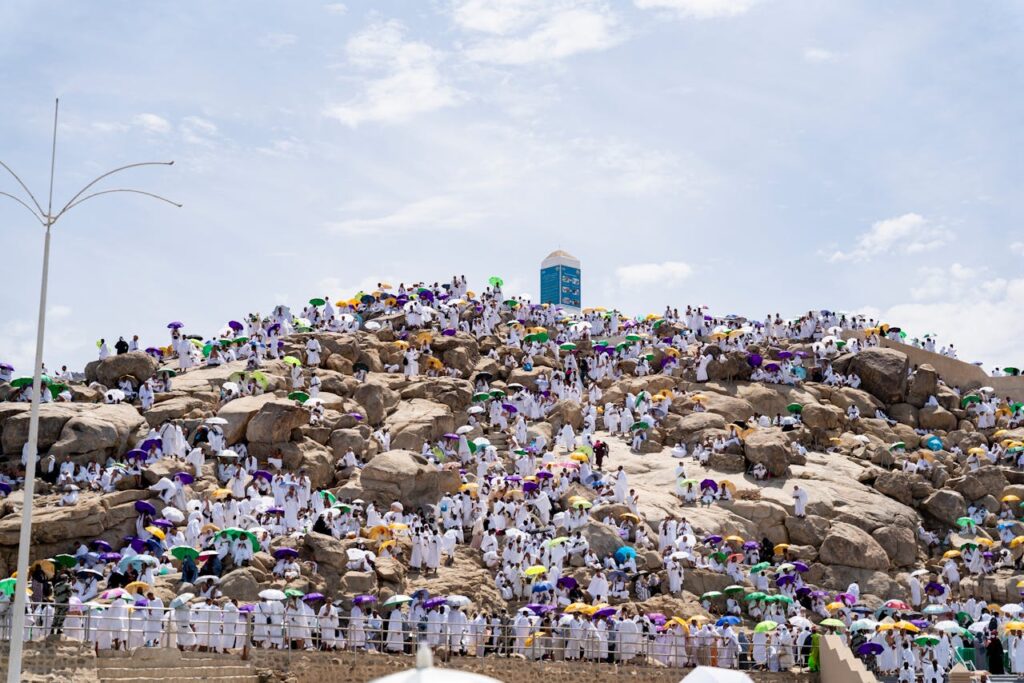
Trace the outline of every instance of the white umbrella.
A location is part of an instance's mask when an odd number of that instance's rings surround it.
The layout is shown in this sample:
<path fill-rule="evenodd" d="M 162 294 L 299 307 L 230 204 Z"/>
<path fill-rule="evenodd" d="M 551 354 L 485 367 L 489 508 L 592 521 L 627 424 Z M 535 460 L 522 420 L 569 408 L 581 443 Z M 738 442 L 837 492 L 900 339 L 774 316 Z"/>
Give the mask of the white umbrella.
<path fill-rule="evenodd" d="M 920 569 L 911 573 L 910 576 L 920 576 L 925 575 L 930 573 L 930 570 L 926 569 Z"/>
<path fill-rule="evenodd" d="M 375 321 L 372 321 L 365 323 L 364 328 L 370 331 L 376 331 L 382 328 L 380 323 Z"/>
<path fill-rule="evenodd" d="M 208 582 L 219 583 L 221 578 L 213 575 L 204 575 L 197 578 L 195 582 L 196 584 Z"/>
<path fill-rule="evenodd" d="M 407 603 L 413 600 L 410 596 L 399 594 L 392 597 L 385 601 L 382 606 L 386 607 L 398 605 Z"/>
<path fill-rule="evenodd" d="M 346 550 L 346 554 L 349 561 L 358 561 L 363 559 L 367 555 L 367 551 L 357 548 L 350 548 Z"/>
<path fill-rule="evenodd" d="M 474 444 L 479 447 L 483 447 L 490 446 L 491 442 L 487 438 L 483 437 L 479 437 L 473 440 Z"/>
<path fill-rule="evenodd" d="M 456 429 L 456 433 L 460 435 L 465 434 L 472 432 L 474 428 L 469 425 L 465 425 Z"/>
<path fill-rule="evenodd" d="M 1014 615 L 1021 613 L 1024 609 L 1020 604 L 1007 604 L 1002 606 L 1001 611 L 1004 613 Z"/>
<path fill-rule="evenodd" d="M 214 417 L 210 417 L 205 420 L 205 423 L 209 425 L 219 425 L 223 426 L 229 424 L 227 419 L 215 416 Z"/>
<path fill-rule="evenodd" d="M 809 619 L 799 616 L 793 616 L 788 620 L 791 625 L 796 626 L 802 628 L 811 628 L 812 624 Z"/>
<path fill-rule="evenodd" d="M 193 593 L 183 593 L 172 600 L 170 604 L 170 608 L 175 609 L 186 604 L 190 601 L 195 597 Z"/>
<path fill-rule="evenodd" d="M 258 593 L 258 595 L 261 599 L 273 601 L 282 601 L 286 599 L 285 593 L 276 589 L 266 589 Z"/>
<path fill-rule="evenodd" d="M 960 633 L 961 627 L 956 621 L 950 620 L 944 620 L 935 624 L 933 628 L 940 631 L 950 634 Z"/>
<path fill-rule="evenodd" d="M 461 595 L 450 595 L 447 599 L 448 604 L 452 606 L 460 607 L 464 607 L 469 605 L 472 601 L 467 596 Z"/>
<path fill-rule="evenodd" d="M 982 633 L 988 630 L 989 626 L 990 620 L 983 620 L 974 623 L 967 629 L 973 633 Z"/>
<path fill-rule="evenodd" d="M 853 622 L 850 627 L 851 631 L 870 630 L 874 630 L 878 626 L 878 622 L 871 619 L 864 618 Z"/>
<path fill-rule="evenodd" d="M 235 382 L 229 382 L 225 382 L 222 386 L 222 389 L 229 392 L 239 393 L 241 390 L 239 385 Z"/>
<path fill-rule="evenodd" d="M 480 414 L 484 412 L 484 408 L 481 406 L 472 406 L 466 410 L 468 414 Z"/>
<path fill-rule="evenodd" d="M 314 406 L 323 404 L 323 400 L 319 398 L 309 398 L 302 404 L 305 406 Z"/>
<path fill-rule="evenodd" d="M 704 666 L 698 666 L 681 680 L 686 683 L 753 683 L 753 679 L 748 675 L 740 671 L 735 670 Z"/>
<path fill-rule="evenodd" d="M 218 453 L 216 457 L 227 458 L 239 458 L 238 454 L 232 449 L 225 449 Z"/>
<path fill-rule="evenodd" d="M 122 390 L 118 389 L 111 389 L 106 392 L 105 396 L 107 400 L 114 401 L 120 401 L 125 399 L 125 394 Z"/>
<path fill-rule="evenodd" d="M 175 523 L 180 523 L 184 522 L 184 514 L 179 509 L 169 506 L 161 509 L 161 514 L 163 518 Z"/>

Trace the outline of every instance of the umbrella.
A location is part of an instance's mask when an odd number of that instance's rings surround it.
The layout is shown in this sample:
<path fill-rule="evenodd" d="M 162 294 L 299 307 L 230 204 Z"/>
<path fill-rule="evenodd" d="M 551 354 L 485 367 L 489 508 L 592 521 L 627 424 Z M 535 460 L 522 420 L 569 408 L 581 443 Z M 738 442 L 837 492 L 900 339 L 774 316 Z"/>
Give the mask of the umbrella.
<path fill-rule="evenodd" d="M 503 279 L 497 276 L 491 276 L 488 280 L 489 284 L 495 287 L 500 288 L 504 283 Z"/>
<path fill-rule="evenodd" d="M 617 549 L 614 554 L 615 560 L 620 564 L 628 561 L 628 559 L 635 558 L 637 554 L 636 550 L 628 546 L 624 546 Z"/>
<path fill-rule="evenodd" d="M 731 615 L 727 615 L 729 616 L 724 616 L 717 620 L 715 625 L 717 626 L 730 625 L 734 626 L 740 624 L 742 620 L 738 617 Z"/>
<path fill-rule="evenodd" d="M 258 593 L 258 596 L 262 599 L 270 601 L 283 601 L 287 597 L 285 593 L 276 589 L 266 589 Z"/>
<path fill-rule="evenodd" d="M 185 326 L 181 321 L 173 321 L 167 324 L 167 329 L 179 329 Z"/>
<path fill-rule="evenodd" d="M 549 582 L 537 582 L 532 588 L 531 592 L 536 593 L 554 590 L 554 586 Z"/>
<path fill-rule="evenodd" d="M 391 597 L 386 600 L 382 605 L 383 607 L 387 607 L 405 604 L 412 601 L 414 599 L 407 595 L 400 594 Z"/>
<path fill-rule="evenodd" d="M 773 631 L 778 627 L 778 623 L 773 621 L 762 621 L 755 626 L 754 631 L 756 633 L 765 633 Z"/>
<path fill-rule="evenodd" d="M 153 516 L 157 514 L 156 508 L 150 503 L 144 500 L 137 500 L 134 504 L 134 508 L 137 512 Z"/>
<path fill-rule="evenodd" d="M 866 619 L 860 619 L 853 622 L 850 627 L 851 631 L 874 630 L 879 623 L 873 620 L 865 618 Z"/>
<path fill-rule="evenodd" d="M 353 604 L 358 605 L 369 604 L 377 601 L 377 597 L 370 595 L 358 595 L 353 599 Z"/>
<path fill-rule="evenodd" d="M 923 635 L 925 636 L 920 636 L 914 639 L 914 643 L 918 645 L 930 647 L 936 645 L 941 641 L 938 637 L 930 635 Z"/>
<path fill-rule="evenodd" d="M 294 558 L 299 556 L 299 552 L 293 548 L 287 547 L 281 547 L 274 551 L 273 555 L 275 559 L 290 558 Z"/>
<path fill-rule="evenodd" d="M 858 655 L 879 655 L 884 651 L 884 647 L 880 644 L 871 642 L 863 643 L 855 650 Z"/>
<path fill-rule="evenodd" d="M 183 593 L 174 598 L 169 605 L 171 609 L 176 609 L 186 604 L 190 601 L 195 597 L 193 593 Z"/>
<path fill-rule="evenodd" d="M 845 629 L 846 625 L 841 621 L 837 619 L 831 618 L 821 620 L 820 625 L 833 628 L 841 629 Z"/>
<path fill-rule="evenodd" d="M 180 560 L 184 560 L 186 557 L 190 557 L 194 560 L 198 559 L 199 555 L 199 551 L 193 547 L 182 545 L 171 547 L 170 552 L 172 556 Z"/>
<path fill-rule="evenodd" d="M 298 391 L 293 391 L 287 395 L 287 399 L 298 401 L 304 403 L 309 400 L 309 396 L 306 392 Z"/>
<path fill-rule="evenodd" d="M 804 617 L 798 616 L 793 616 L 788 619 L 790 624 L 799 628 L 811 628 L 813 624 L 810 620 Z"/>
<path fill-rule="evenodd" d="M 715 481 L 711 479 L 705 479 L 700 482 L 700 489 L 710 489 L 717 492 L 719 487 Z"/>
<path fill-rule="evenodd" d="M 703 601 L 705 599 L 710 600 L 719 598 L 723 596 L 723 593 L 719 591 L 707 591 L 700 596 Z"/>

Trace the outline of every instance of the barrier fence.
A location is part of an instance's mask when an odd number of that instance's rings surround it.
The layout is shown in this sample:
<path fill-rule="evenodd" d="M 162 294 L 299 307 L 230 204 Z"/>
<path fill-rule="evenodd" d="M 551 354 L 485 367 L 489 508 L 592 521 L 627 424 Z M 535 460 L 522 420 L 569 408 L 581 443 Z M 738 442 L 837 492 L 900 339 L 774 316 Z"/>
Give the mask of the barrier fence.
<path fill-rule="evenodd" d="M 254 649 L 282 653 L 319 650 L 356 654 L 370 650 L 387 654 L 413 654 L 420 641 L 435 649 L 440 662 L 453 657 L 515 657 L 529 660 L 580 661 L 682 668 L 705 665 L 748 670 L 758 668 L 787 669 L 793 666 L 805 666 L 811 648 L 794 645 L 780 648 L 748 642 L 730 646 L 698 636 L 666 635 L 645 631 L 596 634 L 577 627 L 552 623 L 539 630 L 506 623 L 481 628 L 470 624 L 455 630 L 450 624 L 402 619 L 401 630 L 388 628 L 389 620 L 341 617 L 326 623 L 314 616 L 283 613 L 229 612 L 227 621 L 222 610 L 156 608 L 152 607 L 95 610 L 86 605 L 29 603 L 24 634 L 25 640 L 40 640 L 53 636 L 93 643 L 97 651 L 131 651 L 141 648 L 179 648 L 232 653 L 246 658 Z M 0 640 L 10 640 L 10 609 L 0 610 Z"/>

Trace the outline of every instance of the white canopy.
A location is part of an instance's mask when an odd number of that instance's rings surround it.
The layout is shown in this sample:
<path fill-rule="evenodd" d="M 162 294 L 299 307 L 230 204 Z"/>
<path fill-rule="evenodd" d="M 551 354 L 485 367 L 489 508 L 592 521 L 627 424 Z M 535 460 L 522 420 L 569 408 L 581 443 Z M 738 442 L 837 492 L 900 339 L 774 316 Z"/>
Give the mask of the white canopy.
<path fill-rule="evenodd" d="M 699 666 L 681 680 L 681 683 L 753 683 L 753 679 L 748 675 L 740 671 L 706 666 Z"/>

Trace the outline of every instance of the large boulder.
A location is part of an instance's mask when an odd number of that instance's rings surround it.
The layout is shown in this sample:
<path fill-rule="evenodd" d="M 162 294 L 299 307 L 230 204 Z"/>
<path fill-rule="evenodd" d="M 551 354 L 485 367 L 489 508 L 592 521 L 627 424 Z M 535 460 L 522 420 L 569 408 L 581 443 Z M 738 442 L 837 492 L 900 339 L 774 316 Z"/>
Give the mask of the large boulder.
<path fill-rule="evenodd" d="M 723 416 L 709 412 L 702 412 L 698 413 L 691 413 L 682 417 L 675 415 L 668 415 L 660 427 L 666 432 L 669 441 L 673 444 L 680 442 L 689 446 L 703 442 L 711 429 L 716 433 L 724 432 L 727 423 Z"/>
<path fill-rule="evenodd" d="M 424 458 L 408 450 L 391 450 L 376 456 L 362 469 L 360 479 L 364 498 L 386 505 L 399 500 L 409 512 L 425 505 L 435 504 L 444 494 L 456 492 L 460 484 L 458 470 L 439 470 L 429 465 Z"/>
<path fill-rule="evenodd" d="M 948 525 L 955 524 L 956 519 L 964 515 L 966 506 L 963 495 L 959 492 L 947 489 L 941 489 L 936 491 L 922 501 L 921 508 L 935 519 Z"/>
<path fill-rule="evenodd" d="M 957 419 L 954 414 L 940 406 L 925 406 L 918 411 L 918 425 L 923 429 L 931 431 L 935 430 L 948 431 L 956 429 L 957 425 Z"/>
<path fill-rule="evenodd" d="M 615 528 L 611 526 L 595 520 L 591 520 L 579 530 L 583 538 L 588 542 L 591 549 L 601 558 L 613 555 L 617 549 L 623 546 L 624 544 Z"/>
<path fill-rule="evenodd" d="M 259 599 L 258 594 L 261 589 L 261 584 L 268 578 L 260 570 L 253 566 L 248 566 L 235 569 L 222 577 L 218 588 L 225 597 L 247 602 L 254 602 Z"/>
<path fill-rule="evenodd" d="M 115 387 L 120 379 L 125 376 L 130 376 L 138 382 L 142 382 L 154 375 L 158 366 L 157 361 L 149 354 L 139 351 L 110 356 L 105 359 L 91 362 L 86 365 L 85 370 L 87 383 L 97 382 L 109 388 Z"/>
<path fill-rule="evenodd" d="M 201 410 L 208 406 L 205 402 L 192 396 L 176 396 L 165 401 L 161 401 L 144 413 L 145 419 L 151 427 L 158 428 L 166 422 L 183 418 L 195 410 Z"/>
<path fill-rule="evenodd" d="M 830 404 L 812 403 L 803 407 L 801 415 L 803 424 L 807 427 L 813 430 L 830 431 L 838 430 L 842 424 L 844 416 L 844 412 L 841 408 Z"/>
<path fill-rule="evenodd" d="M 246 438 L 248 442 L 279 443 L 290 441 L 293 430 L 309 423 L 309 413 L 294 401 L 283 399 L 278 399 L 265 403 L 249 421 L 246 430 Z"/>
<path fill-rule="evenodd" d="M 905 567 L 913 565 L 917 557 L 917 540 L 913 530 L 904 526 L 886 526 L 876 529 L 871 535 L 884 550 L 890 560 L 891 564 L 897 567 Z"/>
<path fill-rule="evenodd" d="M 412 399 L 399 404 L 398 408 L 385 422 L 392 434 L 392 447 L 398 449 L 419 450 L 425 441 L 433 441 L 454 430 L 455 426 L 453 413 L 448 406 L 423 399 Z"/>
<path fill-rule="evenodd" d="M 747 436 L 744 442 L 744 451 L 746 459 L 752 464 L 762 463 L 773 476 L 782 476 L 786 474 L 791 460 L 791 454 L 790 443 L 786 436 L 777 430 L 758 430 Z"/>
<path fill-rule="evenodd" d="M 922 364 L 916 368 L 908 383 L 907 392 L 907 402 L 918 408 L 924 407 L 930 396 L 935 395 L 938 388 L 938 374 L 934 367 L 928 364 Z"/>
<path fill-rule="evenodd" d="M 786 516 L 785 524 L 789 537 L 790 543 L 801 545 L 820 546 L 830 531 L 830 521 L 817 515 L 809 515 L 803 519 L 793 516 Z"/>
<path fill-rule="evenodd" d="M 885 403 L 889 404 L 901 402 L 906 392 L 907 382 L 908 358 L 906 354 L 892 349 L 877 347 L 865 349 L 854 355 L 848 367 L 861 378 L 863 389 Z"/>
<path fill-rule="evenodd" d="M 819 558 L 821 562 L 833 565 L 840 565 L 865 569 L 884 570 L 889 569 L 889 559 L 884 549 L 872 536 L 862 529 L 851 524 L 837 522 L 832 525 L 819 550 Z"/>
<path fill-rule="evenodd" d="M 217 416 L 227 420 L 228 424 L 222 426 L 226 441 L 230 445 L 236 443 L 245 437 L 249 422 L 259 411 L 263 406 L 276 400 L 276 396 L 271 393 L 257 396 L 248 396 L 235 399 L 227 403 L 218 411 Z"/>
<path fill-rule="evenodd" d="M 910 474 L 900 471 L 882 471 L 876 478 L 874 482 L 874 488 L 885 495 L 906 505 L 911 504 L 913 500 L 912 489 L 912 483 L 914 478 Z"/>
<path fill-rule="evenodd" d="M 395 392 L 385 385 L 373 382 L 365 382 L 356 389 L 353 395 L 354 400 L 362 406 L 365 411 L 368 423 L 372 425 L 380 424 L 386 416 L 388 409 L 398 404 L 399 397 Z"/>
<path fill-rule="evenodd" d="M 961 493 L 966 501 L 976 501 L 988 495 L 1000 497 L 1008 482 L 1001 468 L 993 466 L 985 466 L 974 472 L 967 473 L 963 476 L 948 480 L 945 485 Z"/>
<path fill-rule="evenodd" d="M 58 441 L 51 447 L 50 452 L 55 455 L 91 454 L 96 455 L 121 455 L 130 447 L 132 439 L 144 422 L 142 418 L 134 407 L 125 404 L 109 405 L 101 404 L 67 421 L 62 428 Z"/>

